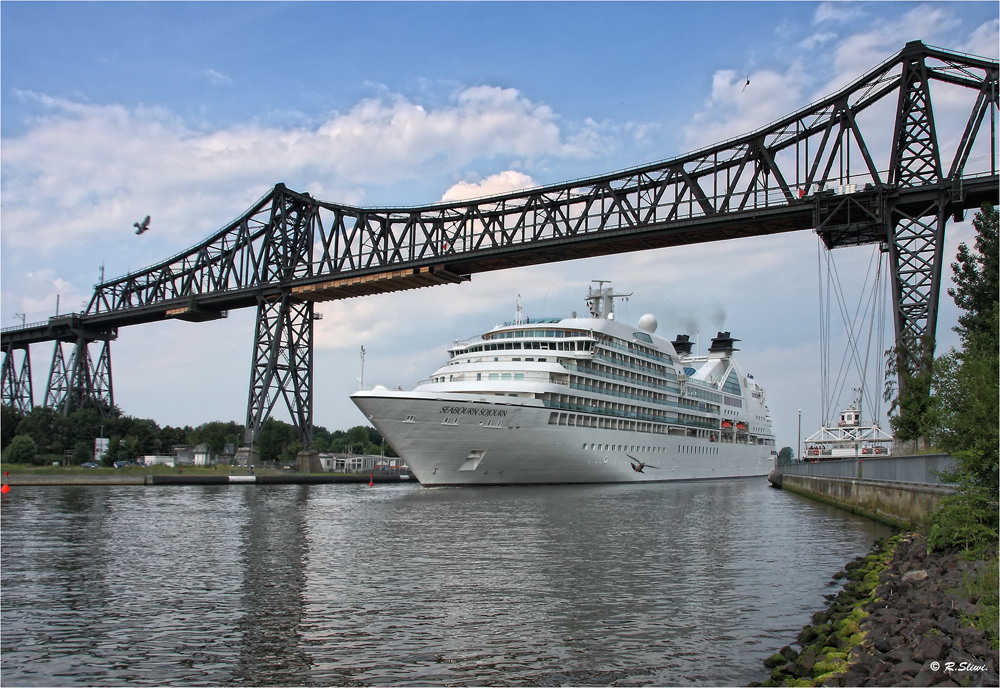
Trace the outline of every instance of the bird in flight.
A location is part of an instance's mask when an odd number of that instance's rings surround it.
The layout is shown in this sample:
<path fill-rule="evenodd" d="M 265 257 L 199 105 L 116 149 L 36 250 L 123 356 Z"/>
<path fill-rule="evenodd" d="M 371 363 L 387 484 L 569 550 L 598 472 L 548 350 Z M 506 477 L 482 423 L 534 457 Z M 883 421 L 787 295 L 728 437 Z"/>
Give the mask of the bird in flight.
<path fill-rule="evenodd" d="M 750 85 L 750 79 L 748 74 L 747 76 L 746 83 L 745 83 L 741 92 L 745 91 L 746 87 Z"/>
<path fill-rule="evenodd" d="M 150 217 L 148 214 L 141 223 L 135 222 L 133 226 L 137 228 L 135 234 L 140 235 L 149 230 Z"/>
<path fill-rule="evenodd" d="M 646 467 L 657 469 L 659 468 L 653 465 L 640 462 L 629 454 L 626 454 L 632 462 L 631 466 L 634 471 L 638 473 L 643 473 L 643 469 Z"/>

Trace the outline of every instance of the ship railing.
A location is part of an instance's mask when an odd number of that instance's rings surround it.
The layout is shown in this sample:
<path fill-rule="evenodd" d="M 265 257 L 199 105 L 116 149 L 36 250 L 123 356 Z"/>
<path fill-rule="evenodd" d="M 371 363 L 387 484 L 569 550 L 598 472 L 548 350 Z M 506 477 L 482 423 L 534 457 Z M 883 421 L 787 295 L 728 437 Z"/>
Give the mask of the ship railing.
<path fill-rule="evenodd" d="M 639 371 L 644 373 L 675 380 L 678 378 L 672 370 L 657 370 L 648 366 L 637 365 L 622 361 L 606 355 L 595 353 L 594 357 L 604 360 L 618 367 Z"/>
<path fill-rule="evenodd" d="M 592 376 L 629 383 L 634 385 L 664 390 L 679 394 L 681 388 L 657 382 L 636 379 L 587 367 L 583 367 L 568 363 L 563 365 L 567 370 Z"/>

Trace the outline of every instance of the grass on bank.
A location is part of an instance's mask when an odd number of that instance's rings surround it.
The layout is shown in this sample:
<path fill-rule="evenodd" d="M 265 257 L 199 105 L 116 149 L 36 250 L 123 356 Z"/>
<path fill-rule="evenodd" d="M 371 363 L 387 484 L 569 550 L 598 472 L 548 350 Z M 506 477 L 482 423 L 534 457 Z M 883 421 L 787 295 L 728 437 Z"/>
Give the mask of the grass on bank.
<path fill-rule="evenodd" d="M 132 466 L 120 468 L 107 467 L 95 468 L 84 468 L 78 465 L 62 466 L 35 466 L 24 464 L 0 463 L 0 470 L 11 475 L 29 475 L 33 476 L 58 475 L 174 475 L 180 474 L 197 476 L 214 475 L 244 474 L 245 469 L 227 465 L 205 466 L 190 466 L 172 467 L 161 464 L 150 466 Z M 253 472 L 257 475 L 280 475 L 292 472 L 278 469 L 256 467 Z"/>

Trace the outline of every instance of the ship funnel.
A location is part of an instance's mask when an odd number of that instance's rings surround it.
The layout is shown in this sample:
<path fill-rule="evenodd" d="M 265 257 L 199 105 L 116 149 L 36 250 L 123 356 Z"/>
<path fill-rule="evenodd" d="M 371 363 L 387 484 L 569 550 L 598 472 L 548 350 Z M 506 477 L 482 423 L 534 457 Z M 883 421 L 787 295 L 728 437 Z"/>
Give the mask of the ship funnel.
<path fill-rule="evenodd" d="M 739 350 L 735 348 L 734 343 L 741 340 L 730 337 L 732 333 L 728 332 L 718 332 L 717 336 L 712 338 L 712 342 L 709 348 L 710 353 L 722 352 L 729 353 Z"/>
<path fill-rule="evenodd" d="M 690 356 L 693 344 L 689 340 L 689 335 L 685 334 L 678 334 L 675 340 L 671 342 L 676 352 L 680 356 Z"/>

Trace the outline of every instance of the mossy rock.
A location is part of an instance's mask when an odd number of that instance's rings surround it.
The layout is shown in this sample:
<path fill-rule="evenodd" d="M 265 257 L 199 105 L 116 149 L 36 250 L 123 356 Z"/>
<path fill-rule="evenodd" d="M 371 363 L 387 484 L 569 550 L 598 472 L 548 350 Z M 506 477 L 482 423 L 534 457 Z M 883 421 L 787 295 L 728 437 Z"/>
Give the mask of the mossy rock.
<path fill-rule="evenodd" d="M 857 621 L 860 621 L 869 616 L 869 612 L 866 611 L 860 606 L 853 609 L 849 617 Z"/>
<path fill-rule="evenodd" d="M 798 659 L 799 653 L 791 647 L 786 645 L 779 650 L 780 654 L 790 661 L 794 661 Z"/>
<path fill-rule="evenodd" d="M 842 660 L 825 660 L 814 664 L 813 671 L 817 683 L 820 683 L 829 674 L 843 673 L 847 668 L 847 662 Z"/>
<path fill-rule="evenodd" d="M 772 668 L 780 666 L 785 664 L 789 660 L 779 652 L 774 654 L 768 658 L 764 660 L 764 666 L 768 668 Z"/>
<path fill-rule="evenodd" d="M 848 641 L 851 647 L 856 647 L 862 644 L 864 640 L 867 635 L 867 631 L 859 631 L 851 635 Z"/>
<path fill-rule="evenodd" d="M 848 638 L 859 630 L 859 622 L 849 617 L 847 617 L 839 623 L 838 635 L 844 638 Z"/>
<path fill-rule="evenodd" d="M 815 685 L 813 681 L 809 679 L 801 678 L 786 681 L 783 685 L 790 686 L 796 688 L 810 688 Z"/>
<path fill-rule="evenodd" d="M 824 661 L 842 661 L 846 662 L 848 655 L 846 652 L 832 651 L 825 654 Z"/>

